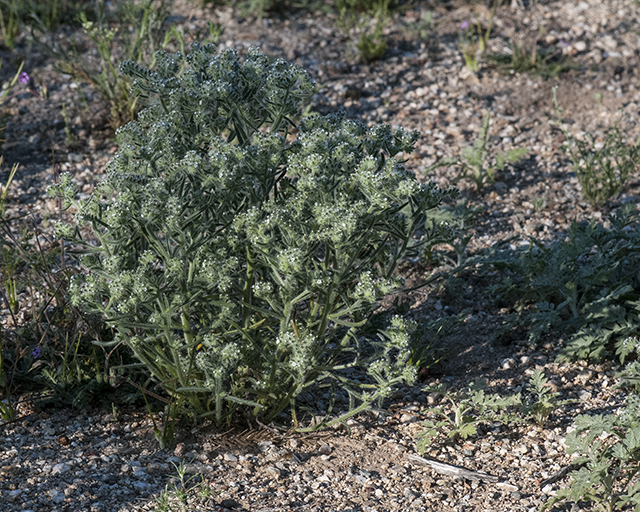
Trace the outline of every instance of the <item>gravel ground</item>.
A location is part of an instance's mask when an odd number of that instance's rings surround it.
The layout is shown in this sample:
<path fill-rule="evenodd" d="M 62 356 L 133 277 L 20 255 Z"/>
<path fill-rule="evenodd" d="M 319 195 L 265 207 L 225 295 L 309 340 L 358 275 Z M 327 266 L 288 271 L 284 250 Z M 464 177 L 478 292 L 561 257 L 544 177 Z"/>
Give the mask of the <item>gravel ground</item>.
<path fill-rule="evenodd" d="M 176 450 L 159 450 L 148 414 L 132 410 L 116 415 L 98 410 L 44 409 L 23 396 L 17 421 L 0 426 L 0 510 L 122 512 L 156 509 L 155 498 L 178 473 L 175 466 L 186 464 L 186 476 L 206 483 L 213 492 L 209 499 L 193 500 L 189 510 L 284 511 L 535 511 L 563 482 L 540 484 L 570 462 L 563 443 L 575 414 L 615 411 L 622 403 L 621 392 L 613 387 L 616 367 L 556 362 L 559 341 L 532 348 L 524 340 L 505 347 L 494 340 L 503 313 L 480 301 L 473 302 L 473 311 L 447 341 L 450 351 L 438 374 L 428 375 L 425 384 L 446 383 L 456 389 L 482 377 L 502 393 L 518 393 L 536 367 L 543 369 L 562 398 L 576 400 L 555 412 L 543 429 L 526 423 L 507 427 L 494 424 L 466 441 L 438 440 L 424 456 L 497 476 L 499 482 L 481 482 L 441 475 L 406 458 L 416 450 L 414 435 L 422 429 L 420 422 L 443 398 L 423 391 L 421 386 L 399 390 L 386 413 L 368 413 L 351 420 L 350 431 L 332 430 L 305 435 L 274 430 L 214 432 L 179 429 Z M 444 156 L 456 156 L 475 139 L 488 108 L 492 108 L 491 150 L 527 147 L 528 157 L 499 174 L 497 183 L 480 195 L 465 181 L 457 183 L 474 204 L 480 206 L 471 251 L 520 234 L 547 239 L 562 237 L 572 220 L 604 219 L 608 210 L 595 210 L 581 200 L 578 182 L 560 148 L 565 136 L 553 123 L 552 87 L 558 86 L 558 99 L 563 111 L 563 127 L 579 139 L 590 133 L 598 141 L 616 121 L 629 140 L 637 139 L 640 84 L 638 77 L 640 7 L 629 0 L 539 1 L 524 9 L 518 2 L 499 10 L 489 51 L 503 51 L 507 40 L 523 41 L 540 34 L 540 42 L 570 56 L 583 67 L 550 80 L 524 74 L 502 76 L 485 64 L 477 75 L 467 71 L 458 48 L 458 26 L 469 17 L 469 4 L 450 2 L 447 8 L 421 1 L 417 5 L 435 10 L 435 28 L 425 42 L 409 31 L 422 15 L 419 7 L 397 16 L 388 28 L 389 47 L 382 61 L 369 65 L 360 63 L 329 15 L 293 13 L 283 19 L 249 20 L 234 15 L 230 9 L 201 10 L 188 3 L 176 3 L 176 19 L 192 32 L 213 20 L 225 26 L 220 45 L 244 50 L 252 45 L 303 65 L 322 87 L 309 108 L 324 114 L 340 107 L 368 124 L 389 123 L 417 129 L 423 134 L 407 165 L 422 179 L 432 178 L 448 186 L 458 173 L 454 167 L 425 171 Z M 7 219 L 28 214 L 46 231 L 59 215 L 56 201 L 45 198 L 44 189 L 54 181 L 54 168 L 71 172 L 87 198 L 116 148 L 106 123 L 106 110 L 88 86 L 74 84 L 33 48 L 19 40 L 14 54 L 0 52 L 5 59 L 25 57 L 33 90 L 49 89 L 45 99 L 25 91 L 9 101 L 0 183 L 6 181 L 11 163 L 20 163 L 20 169 L 8 194 Z M 442 315 L 443 304 L 438 297 L 421 292 L 415 314 Z M 637 173 L 624 193 L 608 207 L 639 200 L 640 184 Z M 66 104 L 70 130 L 77 142 L 69 144 L 60 105 Z M 0 70 L 3 81 L 12 74 L 9 66 Z M 0 315 L 6 328 L 10 320 L 6 309 Z"/>

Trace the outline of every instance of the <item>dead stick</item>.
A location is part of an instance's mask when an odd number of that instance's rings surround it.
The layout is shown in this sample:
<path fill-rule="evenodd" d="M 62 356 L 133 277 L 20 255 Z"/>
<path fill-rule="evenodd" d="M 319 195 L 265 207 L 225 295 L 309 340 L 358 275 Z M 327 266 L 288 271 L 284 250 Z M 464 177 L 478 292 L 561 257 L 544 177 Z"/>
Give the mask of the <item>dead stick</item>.
<path fill-rule="evenodd" d="M 461 467 L 427 459 L 413 454 L 408 454 L 407 457 L 410 461 L 423 465 L 429 466 L 437 472 L 441 474 L 458 478 L 463 478 L 471 480 L 493 482 L 498 482 L 499 478 L 485 473 L 472 471 Z"/>

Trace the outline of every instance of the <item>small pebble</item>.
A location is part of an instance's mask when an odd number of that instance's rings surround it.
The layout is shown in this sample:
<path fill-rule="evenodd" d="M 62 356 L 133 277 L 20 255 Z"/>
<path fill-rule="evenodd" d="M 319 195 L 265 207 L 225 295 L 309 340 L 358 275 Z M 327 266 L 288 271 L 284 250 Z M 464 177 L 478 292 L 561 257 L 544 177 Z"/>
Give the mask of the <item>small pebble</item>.
<path fill-rule="evenodd" d="M 512 484 L 505 482 L 499 482 L 495 484 L 497 488 L 507 492 L 516 492 L 520 489 L 518 487 Z"/>
<path fill-rule="evenodd" d="M 275 467 L 271 466 L 270 466 L 265 469 L 265 473 L 270 477 L 277 480 L 281 477 L 281 470 Z"/>
<path fill-rule="evenodd" d="M 332 450 L 332 449 L 328 444 L 324 444 L 319 448 L 318 453 L 322 455 L 327 455 L 331 454 Z"/>

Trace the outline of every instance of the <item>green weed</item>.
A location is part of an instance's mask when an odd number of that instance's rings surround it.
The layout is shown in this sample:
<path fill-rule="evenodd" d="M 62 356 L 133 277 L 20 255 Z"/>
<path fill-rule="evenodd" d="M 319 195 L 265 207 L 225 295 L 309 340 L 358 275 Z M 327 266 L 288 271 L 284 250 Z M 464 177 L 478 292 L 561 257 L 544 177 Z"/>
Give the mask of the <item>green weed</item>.
<path fill-rule="evenodd" d="M 459 38 L 459 45 L 468 69 L 475 72 L 479 71 L 479 62 L 478 57 L 486 51 L 497 9 L 502 4 L 502 0 L 493 0 L 488 23 L 486 29 L 482 26 L 479 16 L 476 15 L 475 28 L 474 23 L 467 20 L 463 21 L 460 27 Z"/>
<path fill-rule="evenodd" d="M 570 400 L 558 400 L 560 394 L 551 390 L 548 380 L 540 369 L 536 369 L 529 380 L 529 389 L 530 399 L 522 401 L 521 409 L 525 415 L 531 416 L 538 426 L 542 428 L 551 414 L 560 407 L 571 402 Z"/>
<path fill-rule="evenodd" d="M 487 60 L 494 63 L 498 71 L 503 74 L 526 73 L 546 79 L 556 77 L 561 74 L 581 67 L 579 63 L 573 61 L 557 50 L 540 48 L 536 40 L 529 49 L 524 44 L 513 44 L 511 47 L 511 53 L 507 55 L 503 54 L 491 54 L 487 55 Z"/>
<path fill-rule="evenodd" d="M 394 4 L 390 0 L 337 0 L 334 6 L 338 13 L 338 25 L 350 39 L 353 33 L 359 33 L 359 38 L 355 45 L 362 59 L 368 63 L 381 59 L 385 53 L 387 45 L 384 35 L 384 30 L 391 18 L 390 9 Z"/>
<path fill-rule="evenodd" d="M 81 24 L 84 35 L 93 43 L 99 54 L 99 63 L 94 63 L 81 54 L 73 38 L 68 46 L 59 43 L 53 39 L 47 42 L 45 36 L 39 37 L 32 30 L 32 37 L 51 57 L 55 58 L 59 70 L 72 76 L 75 81 L 91 83 L 110 108 L 110 124 L 114 129 L 133 119 L 141 107 L 136 98 L 130 95 L 131 81 L 119 73 L 116 66 L 117 60 L 131 60 L 138 64 L 153 66 L 155 59 L 155 52 L 169 43 L 171 37 L 167 38 L 164 24 L 170 13 L 172 0 L 163 0 L 158 4 L 152 0 L 144 0 L 140 3 L 127 2 L 119 3 L 114 11 L 107 10 L 104 0 L 100 0 L 96 3 L 94 13 L 95 21 L 90 21 L 84 11 L 80 15 Z M 171 35 L 179 38 L 181 34 L 175 31 Z"/>
<path fill-rule="evenodd" d="M 458 437 L 465 439 L 476 434 L 478 425 L 489 422 L 498 422 L 507 423 L 516 419 L 514 413 L 507 413 L 508 409 L 521 403 L 520 394 L 504 398 L 497 395 L 485 393 L 487 383 L 480 381 L 472 384 L 467 388 L 457 393 L 452 393 L 443 385 L 425 388 L 424 391 L 443 395 L 450 405 L 435 408 L 430 412 L 438 419 L 425 421 L 422 425 L 426 428 L 417 435 L 417 451 L 422 454 L 425 450 L 441 433 L 450 438 Z"/>
<path fill-rule="evenodd" d="M 635 311 L 639 304 L 640 234 L 638 227 L 638 212 L 635 205 L 629 204 L 609 216 L 610 229 L 596 222 L 579 224 L 573 223 L 565 239 L 546 245 L 532 238 L 529 246 L 514 250 L 498 250 L 484 260 L 484 264 L 503 271 L 504 282 L 489 289 L 488 294 L 505 304 L 514 301 L 530 334 L 530 340 L 535 342 L 554 328 L 570 335 L 562 354 L 569 357 L 599 360 L 616 350 L 620 353 L 620 341 L 637 331 L 640 326 Z"/>
<path fill-rule="evenodd" d="M 202 475 L 196 475 L 187 476 L 191 466 L 183 461 L 177 466 L 174 464 L 177 474 L 177 479 L 170 484 L 169 483 L 156 499 L 158 508 L 158 512 L 188 512 L 199 507 L 206 507 L 214 496 L 214 492 L 206 481 Z M 199 482 L 196 480 L 200 476 Z"/>
<path fill-rule="evenodd" d="M 582 501 L 593 502 L 602 511 L 611 512 L 632 507 L 636 511 L 640 505 L 640 483 L 637 478 L 640 468 L 640 398 L 637 393 L 637 384 L 640 380 L 640 365 L 635 361 L 628 365 L 619 376 L 622 386 L 631 382 L 635 389 L 630 393 L 622 410 L 616 413 L 578 416 L 566 440 L 568 453 L 577 455 L 573 462 L 577 469 L 570 473 L 570 480 L 567 486 L 558 490 L 555 496 L 546 503 L 542 510 L 549 510 L 557 503 L 565 501 L 575 502 Z M 627 338 L 624 343 L 627 354 L 638 351 L 638 338 Z"/>
<path fill-rule="evenodd" d="M 76 25 L 78 16 L 82 13 L 86 13 L 90 2 L 86 0 L 0 0 L 0 33 L 2 37 L 2 44 L 11 51 L 14 47 L 16 38 L 24 26 L 34 24 L 49 32 L 53 31 L 63 24 Z"/>
<path fill-rule="evenodd" d="M 576 176 L 581 187 L 581 193 L 583 198 L 592 205 L 597 207 L 601 206 L 621 193 L 624 189 L 628 178 L 637 171 L 640 161 L 640 140 L 633 145 L 626 144 L 617 123 L 607 132 L 604 143 L 598 145 L 591 134 L 586 134 L 587 140 L 579 140 L 565 130 L 566 142 L 563 146 L 563 151 L 568 153 L 572 163 L 572 169 Z M 562 111 L 558 105 L 556 95 L 556 88 L 553 88 L 553 99 L 558 119 L 557 124 L 561 125 Z"/>
<path fill-rule="evenodd" d="M 478 138 L 472 146 L 464 148 L 461 154 L 461 173 L 459 179 L 464 178 L 470 179 L 476 186 L 477 191 L 481 191 L 486 185 L 495 183 L 496 171 L 502 171 L 507 163 L 515 163 L 524 157 L 528 151 L 526 148 L 515 148 L 504 152 L 500 152 L 492 159 L 488 158 L 489 152 L 487 148 L 491 115 L 491 110 L 488 110 Z"/>

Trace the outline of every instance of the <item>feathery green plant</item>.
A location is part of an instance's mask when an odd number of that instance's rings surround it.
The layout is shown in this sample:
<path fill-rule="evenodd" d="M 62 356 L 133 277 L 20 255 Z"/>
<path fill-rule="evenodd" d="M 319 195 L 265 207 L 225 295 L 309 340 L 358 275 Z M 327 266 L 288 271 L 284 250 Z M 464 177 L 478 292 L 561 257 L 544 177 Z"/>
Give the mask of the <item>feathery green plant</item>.
<path fill-rule="evenodd" d="M 609 216 L 610 228 L 595 222 L 579 224 L 573 223 L 565 239 L 546 245 L 532 238 L 530 246 L 515 250 L 501 250 L 483 260 L 485 263 L 505 272 L 505 281 L 489 290 L 492 296 L 502 301 L 514 300 L 518 309 L 525 314 L 531 341 L 535 342 L 552 329 L 560 329 L 570 334 L 569 342 L 562 352 L 563 356 L 599 360 L 615 351 L 621 356 L 621 341 L 639 331 L 640 325 L 636 311 L 640 304 L 640 244 L 639 213 L 635 204 L 627 204 Z"/>
<path fill-rule="evenodd" d="M 531 398 L 527 400 L 523 400 L 521 408 L 525 414 L 531 416 L 541 429 L 549 417 L 558 407 L 572 402 L 569 400 L 558 400 L 560 394 L 551 390 L 548 380 L 541 369 L 536 369 L 531 376 L 529 383 L 529 391 Z"/>
<path fill-rule="evenodd" d="M 426 387 L 423 391 L 439 393 L 444 396 L 450 404 L 451 413 L 443 406 L 434 408 L 432 412 L 439 420 L 427 419 L 422 425 L 426 428 L 417 435 L 417 448 L 420 454 L 442 433 L 451 438 L 460 437 L 464 439 L 476 434 L 478 425 L 484 423 L 497 421 L 507 423 L 516 419 L 515 415 L 508 412 L 508 408 L 522 404 L 520 394 L 503 398 L 495 394 L 486 393 L 486 382 L 480 381 L 470 384 L 467 388 L 456 393 L 451 393 L 445 385 Z"/>
<path fill-rule="evenodd" d="M 595 502 L 599 509 L 605 512 L 611 512 L 628 507 L 640 508 L 640 483 L 637 476 L 640 471 L 640 398 L 637 385 L 640 380 L 640 365 L 635 361 L 627 365 L 624 371 L 617 375 L 621 380 L 621 385 L 632 384 L 634 389 L 628 396 L 624 406 L 619 412 L 591 416 L 582 414 L 576 418 L 573 429 L 568 435 L 566 441 L 568 453 L 579 455 L 573 462 L 576 469 L 570 473 L 570 480 L 567 486 L 558 490 L 557 494 L 546 503 L 542 510 L 549 510 L 557 503 L 567 500 L 572 502 L 585 501 Z M 640 348 L 637 338 L 626 338 L 623 343 L 627 356 L 632 352 L 638 353 Z"/>

